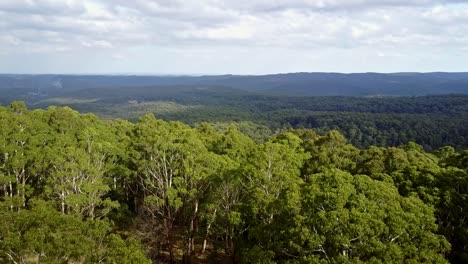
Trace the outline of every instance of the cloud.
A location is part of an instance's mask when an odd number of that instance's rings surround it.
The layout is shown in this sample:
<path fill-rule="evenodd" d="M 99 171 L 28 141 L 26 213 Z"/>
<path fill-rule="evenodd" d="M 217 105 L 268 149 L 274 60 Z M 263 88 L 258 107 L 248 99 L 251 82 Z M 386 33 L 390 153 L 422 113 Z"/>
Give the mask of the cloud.
<path fill-rule="evenodd" d="M 69 15 L 79 15 L 86 11 L 82 2 L 78 1 L 42 0 L 2 0 L 0 3 L 0 10 L 7 12 L 10 12 L 24 14 L 49 15 L 53 15 L 59 13 Z"/>
<path fill-rule="evenodd" d="M 433 55 L 443 49 L 450 49 L 452 54 L 464 50 L 468 43 L 468 2 L 460 0 L 415 0 L 411 1 L 397 0 L 285 0 L 281 1 L 261 0 L 239 0 L 235 1 L 221 0 L 112 0 L 1 0 L 0 5 L 0 32 L 0 50 L 9 57 L 24 56 L 31 53 L 52 56 L 56 53 L 81 54 L 108 54 L 109 59 L 118 59 L 123 62 L 133 58 L 130 54 L 139 53 L 158 54 L 164 50 L 182 50 L 171 54 L 183 59 L 182 53 L 203 54 L 200 50 L 210 50 L 210 56 L 227 58 L 224 53 L 235 50 L 242 54 L 244 50 L 284 50 L 269 56 L 281 56 L 290 52 L 302 52 L 312 58 L 320 57 L 316 52 L 343 50 L 343 54 L 371 55 L 364 52 L 371 51 L 378 58 L 408 58 L 412 53 Z M 259 60 L 253 63 L 263 63 Z"/>

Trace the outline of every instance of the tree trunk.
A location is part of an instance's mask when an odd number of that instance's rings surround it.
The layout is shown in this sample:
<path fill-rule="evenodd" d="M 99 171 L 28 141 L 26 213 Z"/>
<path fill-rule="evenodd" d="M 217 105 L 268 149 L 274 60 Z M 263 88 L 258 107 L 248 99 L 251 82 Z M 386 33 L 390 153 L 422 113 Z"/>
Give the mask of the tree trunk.
<path fill-rule="evenodd" d="M 217 209 L 215 209 L 213 213 L 213 219 L 210 220 L 207 226 L 207 227 L 205 235 L 203 242 L 202 250 L 201 253 L 204 254 L 206 250 L 208 237 L 209 237 L 209 234 L 212 223 L 213 222 L 215 217 L 216 217 Z"/>
<path fill-rule="evenodd" d="M 188 255 L 192 255 L 194 251 L 195 241 L 194 243 L 195 233 L 195 222 L 198 212 L 198 200 L 194 205 L 194 209 L 193 214 L 191 218 L 190 229 L 188 243 L 188 249 L 187 251 Z"/>
<path fill-rule="evenodd" d="M 197 200 L 194 204 L 193 212 L 190 221 L 190 226 L 189 233 L 186 246 L 186 249 L 184 253 L 184 258 L 183 262 L 188 264 L 192 262 L 192 255 L 194 254 L 195 250 L 195 229 L 196 231 L 195 222 L 197 217 L 198 211 L 198 202 Z"/>
<path fill-rule="evenodd" d="M 207 238 L 208 234 L 207 233 L 203 241 L 202 249 L 201 253 L 204 254 L 206 250 L 207 244 Z"/>
<path fill-rule="evenodd" d="M 62 190 L 61 197 L 61 211 L 64 215 L 65 213 L 65 194 Z"/>
<path fill-rule="evenodd" d="M 175 263 L 175 259 L 173 249 L 173 240 L 172 238 L 173 226 L 170 219 L 164 219 L 167 235 L 166 234 L 167 245 L 170 257 L 170 264 Z"/>
<path fill-rule="evenodd" d="M 10 190 L 9 194 L 10 198 L 10 202 L 14 201 L 13 200 L 13 190 L 12 183 L 13 182 L 9 181 L 9 186 Z M 12 203 L 11 203 L 10 208 L 12 211 L 14 207 Z"/>
<path fill-rule="evenodd" d="M 175 263 L 175 261 L 173 249 L 173 245 L 172 240 L 169 235 L 168 240 L 168 249 L 170 257 L 170 264 Z"/>
<path fill-rule="evenodd" d="M 227 234 L 225 240 L 225 254 L 229 256 L 232 256 L 234 252 L 234 245 L 233 240 L 231 235 Z"/>

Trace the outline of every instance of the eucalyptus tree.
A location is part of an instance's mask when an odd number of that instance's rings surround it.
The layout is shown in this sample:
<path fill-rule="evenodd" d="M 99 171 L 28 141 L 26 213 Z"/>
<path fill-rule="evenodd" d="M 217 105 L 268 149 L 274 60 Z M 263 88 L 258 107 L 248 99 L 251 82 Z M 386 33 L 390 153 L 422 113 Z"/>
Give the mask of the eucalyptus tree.
<path fill-rule="evenodd" d="M 356 169 L 356 163 L 359 156 L 359 150 L 355 147 L 347 142 L 346 138 L 337 131 L 332 130 L 324 135 L 325 136 L 314 137 L 304 140 L 304 147 L 307 152 L 310 153 L 310 158 L 305 162 L 303 170 L 303 175 L 313 174 L 331 168 L 336 168 L 352 172 Z"/>
<path fill-rule="evenodd" d="M 0 140 L 0 183 L 2 187 L 3 196 L 9 200 L 11 209 L 19 210 L 26 206 L 27 199 L 32 195 L 34 191 L 32 183 L 39 189 L 43 177 L 42 173 L 44 168 L 41 162 L 43 157 L 41 151 L 42 146 L 48 142 L 45 136 L 48 128 L 43 123 L 41 111 L 28 111 L 24 103 L 20 102 L 13 102 L 9 108 L 0 112 L 0 131 L 1 135 Z"/>
<path fill-rule="evenodd" d="M 468 238 L 468 150 L 458 153 L 450 151 L 451 152 L 439 161 L 443 167 L 442 171 L 436 185 L 439 190 L 440 199 L 436 205 L 436 210 L 437 220 L 443 235 L 445 235 L 452 245 L 452 250 L 450 253 L 449 258 L 452 263 L 464 263 L 468 261 L 468 246 L 467 242 Z"/>
<path fill-rule="evenodd" d="M 49 125 L 53 128 L 52 132 L 54 140 L 43 149 L 47 156 L 49 167 L 49 176 L 47 180 L 46 194 L 51 198 L 58 200 L 61 213 L 76 213 L 86 218 L 99 218 L 104 216 L 112 209 L 118 207 L 118 202 L 103 198 L 110 190 L 105 177 L 114 160 L 117 139 L 106 124 L 92 115 L 82 115 L 68 108 L 50 108 L 49 113 Z"/>
<path fill-rule="evenodd" d="M 367 176 L 353 176 L 348 173 L 334 169 L 330 171 L 312 175 L 304 190 L 304 211 L 301 232 L 308 234 L 304 236 L 302 252 L 304 258 L 319 259 L 325 259 L 332 262 L 359 261 L 365 261 L 389 263 L 409 263 L 414 262 L 445 263 L 444 255 L 449 249 L 449 245 L 444 237 L 436 234 L 437 228 L 432 207 L 424 204 L 421 200 L 415 197 L 401 197 L 396 188 L 389 183 L 373 180 Z"/>
<path fill-rule="evenodd" d="M 124 239 L 119 235 L 111 233 L 112 229 L 109 221 L 97 220 L 84 221 L 74 216 L 61 213 L 44 201 L 36 200 L 30 205 L 30 209 L 17 212 L 6 210 L 0 211 L 0 219 L 3 224 L 0 228 L 0 262 L 5 263 L 20 264 L 33 263 L 48 263 L 52 264 L 59 263 L 151 263 L 145 255 L 139 242 L 133 239 Z"/>
<path fill-rule="evenodd" d="M 186 242 L 184 248 L 185 255 L 190 256 L 194 252 L 196 221 L 199 216 L 200 202 L 208 187 L 210 176 L 214 174 L 220 165 L 215 154 L 208 151 L 198 133 L 193 129 L 181 123 L 175 122 L 167 123 L 161 120 L 157 120 L 153 115 L 149 114 L 141 118 L 135 128 L 133 140 L 135 165 L 139 168 L 138 172 L 141 186 L 143 193 L 144 211 L 159 224 L 172 261 L 175 259 L 173 250 L 175 226 L 178 222 L 185 223 L 186 231 Z"/>
<path fill-rule="evenodd" d="M 248 164 L 244 172 L 244 183 L 247 194 L 247 207 L 245 216 L 248 227 L 248 239 L 242 249 L 247 256 L 254 256 L 259 253 L 257 249 L 261 248 L 263 253 L 270 255 L 281 256 L 290 254 L 288 245 L 291 234 L 289 229 L 294 225 L 295 217 L 301 213 L 301 187 L 304 183 L 301 177 L 301 169 L 304 162 L 310 156 L 302 149 L 302 139 L 291 133 L 285 133 L 276 136 L 268 142 L 261 145 L 251 154 Z"/>
<path fill-rule="evenodd" d="M 209 143 L 215 153 L 219 155 L 218 159 L 223 165 L 216 175 L 212 179 L 206 203 L 205 204 L 206 209 L 203 217 L 206 222 L 205 237 L 203 245 L 205 251 L 208 237 L 210 237 L 214 240 L 219 237 L 223 243 L 224 253 L 234 259 L 236 258 L 236 251 L 238 242 L 246 229 L 244 213 L 246 204 L 248 197 L 246 196 L 245 173 L 246 165 L 256 147 L 255 142 L 250 138 L 239 132 L 235 125 L 229 125 L 226 130 L 222 135 L 217 135 L 211 130 L 205 127 L 205 131 L 212 135 L 215 135 L 216 140 Z"/>

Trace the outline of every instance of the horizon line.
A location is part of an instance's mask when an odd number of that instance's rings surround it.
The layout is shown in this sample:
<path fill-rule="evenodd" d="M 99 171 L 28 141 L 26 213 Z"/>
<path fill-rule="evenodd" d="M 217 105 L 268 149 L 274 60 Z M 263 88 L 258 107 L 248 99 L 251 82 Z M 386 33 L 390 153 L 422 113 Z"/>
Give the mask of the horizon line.
<path fill-rule="evenodd" d="M 435 74 L 439 73 L 446 74 L 461 74 L 465 73 L 468 74 L 468 71 L 420 71 L 408 71 L 386 72 L 377 72 L 371 71 L 357 72 L 353 72 L 315 71 L 307 72 L 309 71 L 302 71 L 298 72 L 278 72 L 274 73 L 254 74 L 221 73 L 220 74 L 204 73 L 161 73 L 139 72 L 126 72 L 92 73 L 90 72 L 76 73 L 16 73 L 0 72 L 0 75 L 14 75 L 37 76 L 44 75 L 42 76 L 51 75 L 76 76 L 139 76 L 144 77 L 148 76 L 159 77 L 192 77 L 215 76 L 261 76 L 276 75 L 299 74 L 341 74 L 345 75 L 358 74 L 382 74 L 386 75 L 397 74 Z"/>

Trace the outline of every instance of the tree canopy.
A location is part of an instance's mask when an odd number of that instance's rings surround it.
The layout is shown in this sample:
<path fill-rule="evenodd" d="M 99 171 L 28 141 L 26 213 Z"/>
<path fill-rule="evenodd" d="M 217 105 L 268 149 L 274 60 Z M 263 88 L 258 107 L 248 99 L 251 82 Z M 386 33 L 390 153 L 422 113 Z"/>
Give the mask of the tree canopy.
<path fill-rule="evenodd" d="M 91 114 L 81 114 L 67 107 L 51 107 L 46 110 L 28 110 L 23 102 L 15 102 L 9 107 L 0 107 L 0 258 L 1 263 L 136 263 L 169 262 L 200 263 L 445 263 L 462 263 L 468 261 L 468 152 L 445 147 L 429 153 L 413 141 L 398 147 L 377 147 L 359 148 L 351 144 L 336 130 L 321 133 L 308 129 L 293 129 L 279 132 L 261 143 L 244 134 L 233 124 L 223 127 L 205 123 L 192 127 L 179 122 L 166 122 L 150 114 L 144 115 L 135 123 L 119 120 L 102 120 Z"/>

